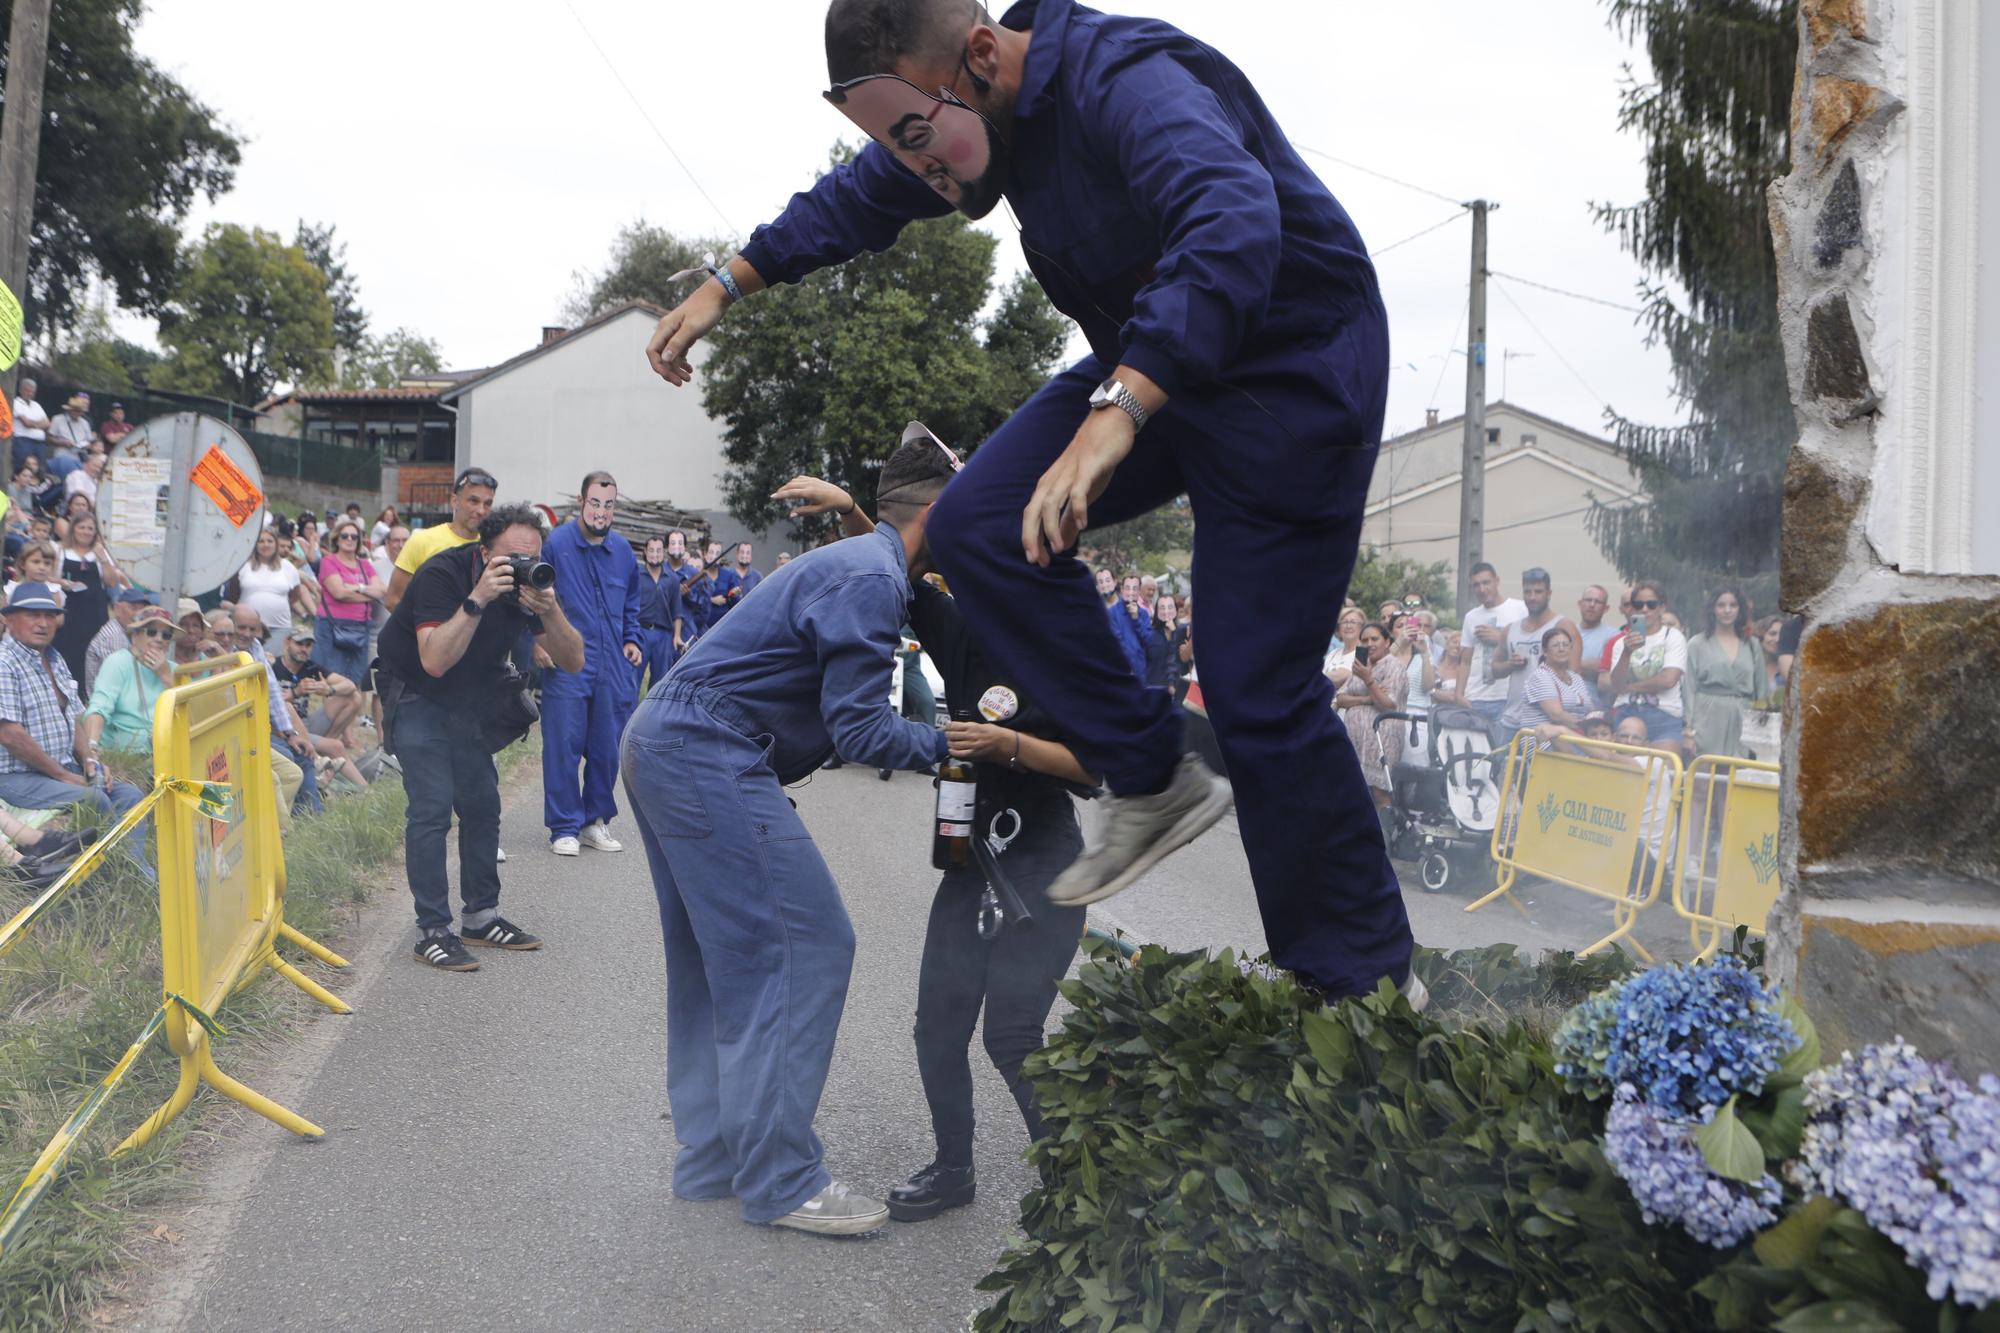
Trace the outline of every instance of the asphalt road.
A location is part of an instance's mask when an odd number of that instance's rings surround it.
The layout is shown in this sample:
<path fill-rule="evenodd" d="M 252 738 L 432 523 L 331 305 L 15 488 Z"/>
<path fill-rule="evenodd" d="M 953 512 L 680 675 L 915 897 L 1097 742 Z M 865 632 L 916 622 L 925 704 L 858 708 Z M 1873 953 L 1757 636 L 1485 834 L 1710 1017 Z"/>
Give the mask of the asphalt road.
<path fill-rule="evenodd" d="M 548 856 L 532 777 L 507 798 L 503 912 L 549 941 L 541 953 L 490 955 L 475 975 L 440 974 L 414 964 L 408 898 L 383 893 L 346 944 L 356 970 L 343 987 L 357 1013 L 312 1018 L 307 1035 L 251 1081 L 330 1129 L 323 1142 L 305 1143 L 234 1109 L 213 1118 L 219 1150 L 199 1175 L 200 1202 L 172 1223 L 179 1243 L 158 1249 L 138 1303 L 120 1323 L 154 1330 L 377 1329 L 960 1329 L 985 1299 L 972 1289 L 1011 1238 L 1032 1173 L 1019 1159 L 1026 1137 L 1004 1087 L 974 1044 L 981 1198 L 971 1207 L 866 1239 L 830 1240 L 741 1223 L 732 1204 L 674 1201 L 668 1187 L 674 1140 L 664 1096 L 664 972 L 650 876 L 627 820 L 627 853 Z M 796 796 L 843 889 L 859 940 L 853 984 L 818 1124 L 835 1177 L 879 1194 L 927 1159 L 930 1141 L 910 1035 L 918 957 L 934 875 L 927 869 L 929 783 L 852 768 L 819 775 Z M 1264 946 L 1233 817 L 1103 909 L 1102 922 L 1175 947 Z M 1608 909 L 1564 890 L 1524 893 L 1525 916 L 1502 903 L 1467 916 L 1463 896 L 1408 894 L 1418 939 L 1447 948 L 1498 940 L 1575 947 L 1608 930 Z M 1654 944 L 1686 942 L 1669 910 L 1657 907 L 1644 934 Z"/>

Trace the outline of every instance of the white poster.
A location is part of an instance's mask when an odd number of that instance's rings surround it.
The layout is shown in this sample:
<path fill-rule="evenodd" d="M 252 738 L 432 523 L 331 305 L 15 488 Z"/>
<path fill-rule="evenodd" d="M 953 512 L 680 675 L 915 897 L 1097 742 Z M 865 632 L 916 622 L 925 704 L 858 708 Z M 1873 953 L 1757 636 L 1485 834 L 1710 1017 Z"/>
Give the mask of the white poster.
<path fill-rule="evenodd" d="M 107 519 L 106 543 L 115 550 L 152 550 L 163 546 L 167 526 L 171 470 L 171 459 L 143 457 L 125 457 L 115 460 L 112 471 L 112 501 Z"/>

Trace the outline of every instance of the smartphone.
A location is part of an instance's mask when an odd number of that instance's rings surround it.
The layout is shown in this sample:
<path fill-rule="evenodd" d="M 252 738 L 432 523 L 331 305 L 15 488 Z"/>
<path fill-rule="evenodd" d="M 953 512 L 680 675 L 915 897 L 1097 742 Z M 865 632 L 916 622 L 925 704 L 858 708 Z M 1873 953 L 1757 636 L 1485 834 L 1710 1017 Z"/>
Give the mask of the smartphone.
<path fill-rule="evenodd" d="M 1628 620 L 1628 633 L 1644 636 L 1647 632 L 1647 618 L 1642 614 L 1634 614 Z"/>
<path fill-rule="evenodd" d="M 1367 665 L 1369 658 L 1369 648 L 1365 645 L 1361 645 L 1356 647 L 1354 661 L 1356 665 Z"/>

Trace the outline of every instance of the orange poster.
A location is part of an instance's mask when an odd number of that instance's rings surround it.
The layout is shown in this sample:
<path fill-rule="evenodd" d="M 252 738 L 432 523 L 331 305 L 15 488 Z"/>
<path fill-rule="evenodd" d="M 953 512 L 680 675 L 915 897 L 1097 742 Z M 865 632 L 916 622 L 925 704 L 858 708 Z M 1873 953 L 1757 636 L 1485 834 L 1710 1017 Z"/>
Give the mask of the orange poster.
<path fill-rule="evenodd" d="M 11 405 L 4 393 L 0 393 L 0 436 L 11 436 L 13 432 L 13 419 Z"/>
<path fill-rule="evenodd" d="M 264 497 L 259 489 L 227 455 L 219 445 L 213 445 L 196 464 L 192 474 L 193 483 L 213 500 L 235 526 L 240 528 L 253 517 L 263 505 Z"/>

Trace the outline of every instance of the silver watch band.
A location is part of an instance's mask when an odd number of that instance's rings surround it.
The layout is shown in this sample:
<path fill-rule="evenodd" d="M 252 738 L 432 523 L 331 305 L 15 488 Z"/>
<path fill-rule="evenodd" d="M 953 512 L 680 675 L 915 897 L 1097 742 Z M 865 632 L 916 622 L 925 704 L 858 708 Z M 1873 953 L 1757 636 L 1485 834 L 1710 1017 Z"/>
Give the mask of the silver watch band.
<path fill-rule="evenodd" d="M 1143 429 L 1150 415 L 1132 391 L 1116 378 L 1105 381 L 1105 398 L 1108 403 L 1124 411 L 1133 421 L 1136 429 Z"/>

